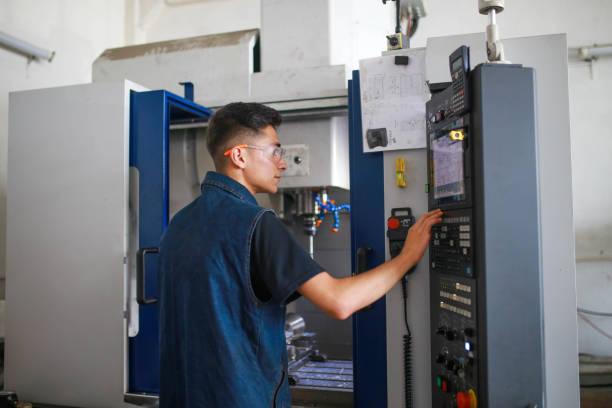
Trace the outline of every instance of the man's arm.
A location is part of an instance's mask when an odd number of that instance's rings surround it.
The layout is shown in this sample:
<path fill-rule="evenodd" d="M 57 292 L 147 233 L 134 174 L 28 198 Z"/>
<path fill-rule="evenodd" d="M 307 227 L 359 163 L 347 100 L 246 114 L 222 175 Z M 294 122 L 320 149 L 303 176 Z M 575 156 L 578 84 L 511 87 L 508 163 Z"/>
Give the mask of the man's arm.
<path fill-rule="evenodd" d="M 316 275 L 301 286 L 298 291 L 304 296 L 330 316 L 339 319 L 345 319 L 349 317 L 355 312 L 371 304 L 383 296 L 421 259 L 430 240 L 432 225 L 441 222 L 442 211 L 435 210 L 423 215 L 410 229 L 403 248 L 398 256 L 366 272 L 346 278 L 335 278 L 325 272 Z"/>

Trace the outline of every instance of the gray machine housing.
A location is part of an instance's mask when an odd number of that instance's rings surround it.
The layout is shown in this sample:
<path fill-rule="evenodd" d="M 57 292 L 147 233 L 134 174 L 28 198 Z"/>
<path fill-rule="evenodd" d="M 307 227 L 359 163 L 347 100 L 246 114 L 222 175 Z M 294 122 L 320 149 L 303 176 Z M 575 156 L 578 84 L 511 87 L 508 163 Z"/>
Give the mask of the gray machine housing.
<path fill-rule="evenodd" d="M 481 64 L 469 74 L 472 103 L 469 115 L 465 115 L 461 126 L 466 132 L 464 158 L 465 176 L 467 194 L 461 199 L 437 205 L 430 187 L 430 208 L 441 207 L 447 211 L 442 224 L 434 228 L 432 242 L 443 231 L 452 229 L 451 216 L 461 215 L 462 231 L 470 231 L 469 243 L 472 259 L 467 263 L 457 262 L 459 256 L 442 252 L 430 251 L 431 278 L 430 283 L 431 325 L 432 407 L 451 407 L 458 393 L 473 390 L 480 406 L 500 407 L 544 406 L 544 362 L 542 292 L 542 275 L 535 100 L 535 73 L 533 69 L 514 65 Z M 458 116 L 449 115 L 444 122 L 430 129 L 428 140 L 456 127 Z M 428 118 L 440 108 L 440 104 L 429 103 Z M 454 290 L 455 284 L 471 287 L 471 292 Z M 449 385 L 441 388 L 439 379 L 447 381 Z M 428 149 L 431 177 L 433 163 Z M 462 266 L 451 270 L 458 263 Z"/>
<path fill-rule="evenodd" d="M 482 378 L 486 379 L 486 394 L 482 396 L 484 406 L 506 407 L 525 406 L 544 406 L 544 368 L 542 294 L 542 274 L 536 129 L 535 92 L 535 74 L 533 69 L 491 64 L 477 66 L 472 75 L 472 121 L 474 140 L 474 195 L 477 201 L 475 216 L 475 244 L 482 252 L 476 255 L 476 269 L 483 272 L 478 279 L 478 304 L 485 306 L 478 316 L 484 355 Z"/>

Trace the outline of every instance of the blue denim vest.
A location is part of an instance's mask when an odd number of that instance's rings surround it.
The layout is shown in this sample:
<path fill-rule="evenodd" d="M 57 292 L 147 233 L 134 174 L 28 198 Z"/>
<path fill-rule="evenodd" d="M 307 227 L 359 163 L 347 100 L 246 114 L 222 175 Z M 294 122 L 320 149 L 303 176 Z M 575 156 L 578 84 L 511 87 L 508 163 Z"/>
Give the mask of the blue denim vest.
<path fill-rule="evenodd" d="M 160 341 L 161 355 L 160 408 L 240 407 L 251 408 L 289 408 L 291 400 L 287 377 L 287 360 L 284 329 L 285 305 L 260 302 L 253 292 L 250 277 L 250 257 L 251 241 L 256 224 L 267 210 L 259 207 L 253 195 L 241 184 L 222 174 L 209 171 L 202 185 L 202 194 L 173 217 L 160 245 Z"/>

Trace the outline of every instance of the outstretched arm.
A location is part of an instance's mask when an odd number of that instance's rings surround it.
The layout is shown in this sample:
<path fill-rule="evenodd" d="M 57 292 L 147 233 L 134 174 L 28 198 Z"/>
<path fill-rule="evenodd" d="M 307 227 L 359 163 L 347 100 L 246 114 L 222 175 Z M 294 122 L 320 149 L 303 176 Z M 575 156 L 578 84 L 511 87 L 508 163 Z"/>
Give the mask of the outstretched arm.
<path fill-rule="evenodd" d="M 344 319 L 349 317 L 355 312 L 371 304 L 383 296 L 421 259 L 430 240 L 432 226 L 441 222 L 442 211 L 435 210 L 425 214 L 410 228 L 403 248 L 398 256 L 366 272 L 354 276 L 337 279 L 325 272 L 316 275 L 301 286 L 297 291 L 333 318 Z"/>

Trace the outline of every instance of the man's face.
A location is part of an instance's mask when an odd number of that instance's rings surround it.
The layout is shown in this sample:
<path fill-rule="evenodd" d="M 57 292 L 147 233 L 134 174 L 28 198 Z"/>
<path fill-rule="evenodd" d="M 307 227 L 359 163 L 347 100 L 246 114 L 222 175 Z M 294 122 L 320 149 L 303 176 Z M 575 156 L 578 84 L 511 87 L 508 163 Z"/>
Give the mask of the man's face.
<path fill-rule="evenodd" d="M 260 130 L 259 135 L 253 143 L 261 149 L 246 149 L 248 156 L 247 166 L 244 173 L 246 181 L 250 190 L 256 193 L 276 193 L 278 189 L 278 184 L 280 180 L 281 173 L 288 167 L 284 158 L 273 155 L 274 149 L 280 149 L 280 143 L 276 131 L 272 125 Z"/>

